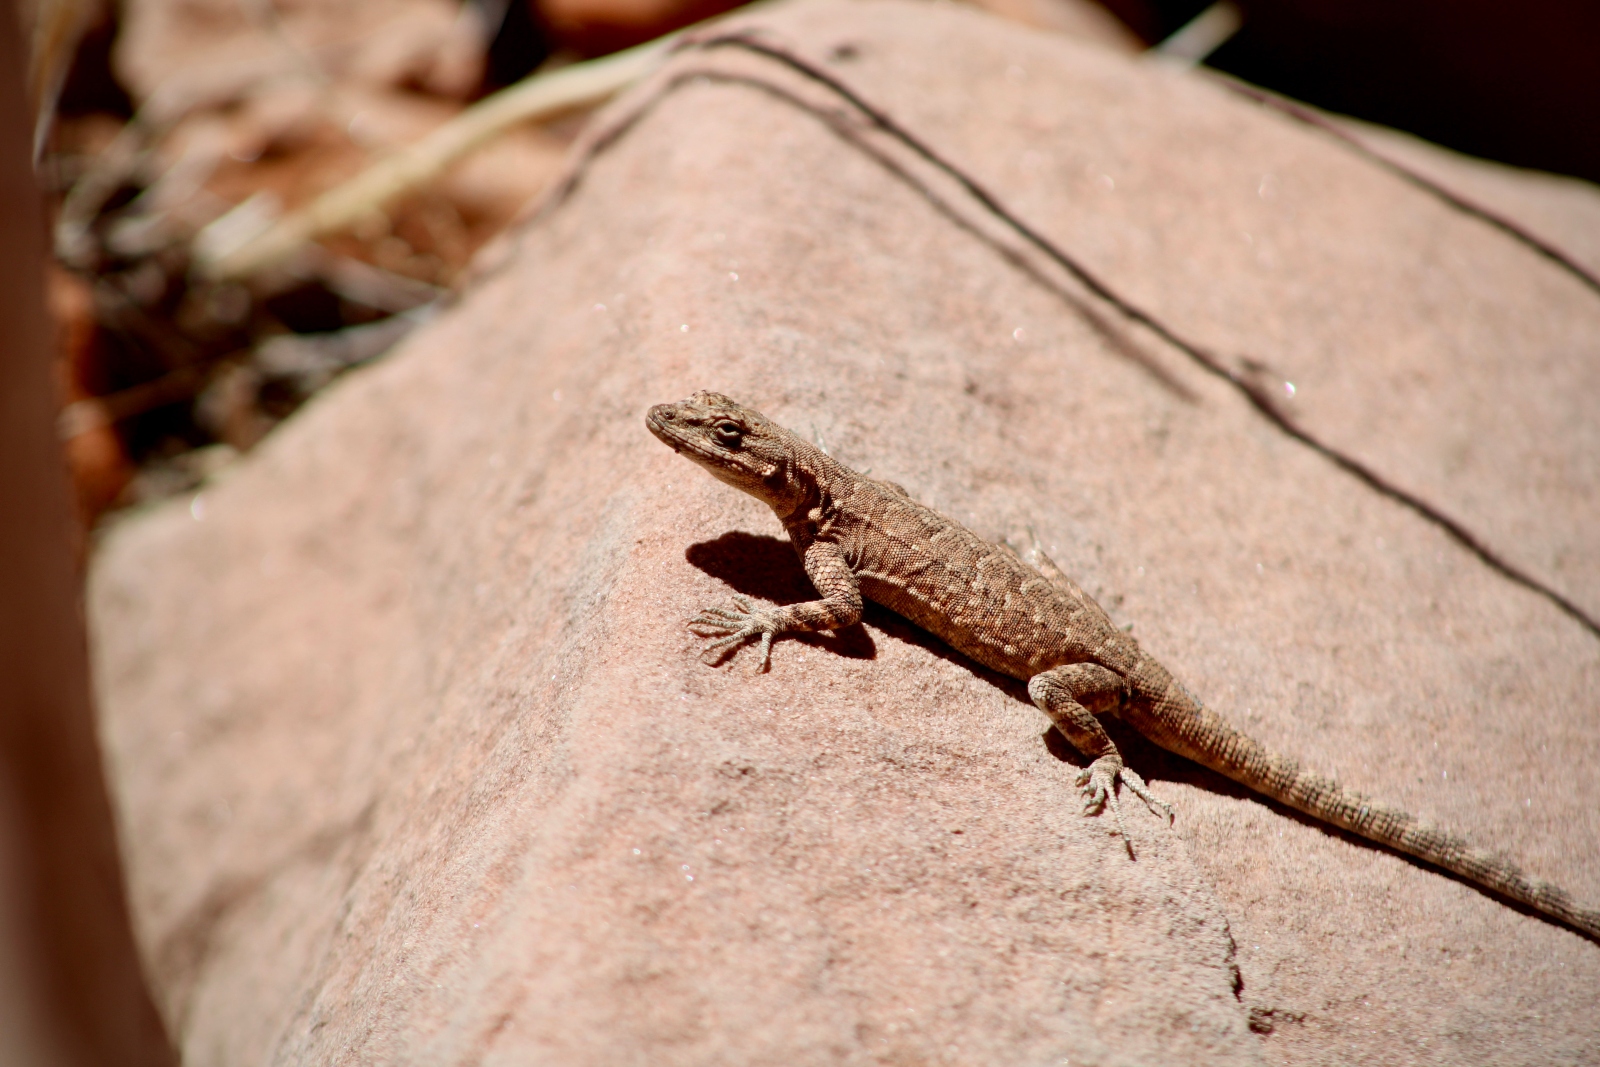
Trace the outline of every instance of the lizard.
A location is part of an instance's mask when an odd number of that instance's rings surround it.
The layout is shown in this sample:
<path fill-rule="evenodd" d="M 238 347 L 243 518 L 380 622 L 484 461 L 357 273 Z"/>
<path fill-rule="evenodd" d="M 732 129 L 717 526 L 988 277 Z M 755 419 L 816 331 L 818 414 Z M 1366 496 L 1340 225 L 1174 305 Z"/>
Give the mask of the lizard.
<path fill-rule="evenodd" d="M 702 390 L 684 401 L 651 406 L 645 423 L 657 438 L 719 479 L 768 505 L 783 525 L 820 600 L 763 608 L 736 594 L 732 606 L 707 608 L 688 622 L 692 633 L 709 641 L 702 654 L 731 655 L 751 639 L 759 642 L 759 672 L 769 668 L 773 639 L 785 634 L 841 629 L 859 622 L 867 598 L 928 631 L 962 654 L 995 671 L 1026 683 L 1029 697 L 1089 763 L 1077 776 L 1086 817 L 1110 811 L 1118 834 L 1133 855 L 1118 797 L 1119 784 L 1172 824 L 1173 811 L 1124 760 L 1099 718 L 1114 715 L 1156 744 L 1314 818 L 1441 867 L 1600 941 L 1600 910 L 1578 904 L 1559 886 L 1527 875 L 1514 863 L 1395 807 L 1355 792 L 1269 749 L 1202 703 L 1036 546 L 1032 566 L 1007 544 L 991 544 L 958 523 L 917 502 L 899 485 L 855 472 L 783 426 L 721 394 Z"/>

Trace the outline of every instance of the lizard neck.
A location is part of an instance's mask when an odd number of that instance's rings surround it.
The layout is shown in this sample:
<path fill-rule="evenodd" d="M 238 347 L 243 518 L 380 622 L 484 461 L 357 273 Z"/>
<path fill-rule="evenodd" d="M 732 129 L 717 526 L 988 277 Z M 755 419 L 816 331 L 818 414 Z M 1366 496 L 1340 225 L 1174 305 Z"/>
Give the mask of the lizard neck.
<path fill-rule="evenodd" d="M 822 523 L 834 506 L 834 502 L 854 482 L 855 474 L 817 448 L 797 438 L 794 442 L 784 475 L 786 485 L 782 494 L 775 494 L 769 505 L 785 528 Z"/>

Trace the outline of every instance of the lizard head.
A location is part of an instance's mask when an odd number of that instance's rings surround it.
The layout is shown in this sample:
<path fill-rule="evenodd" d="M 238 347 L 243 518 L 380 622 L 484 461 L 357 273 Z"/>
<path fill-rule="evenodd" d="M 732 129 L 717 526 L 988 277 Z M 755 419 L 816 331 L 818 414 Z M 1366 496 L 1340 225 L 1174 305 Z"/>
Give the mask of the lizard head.
<path fill-rule="evenodd" d="M 646 420 L 648 428 L 661 441 L 709 471 L 714 477 L 758 498 L 784 515 L 798 506 L 801 489 L 796 480 L 796 458 L 809 447 L 789 431 L 722 394 L 702 390 L 682 402 L 656 405 L 649 410 Z"/>

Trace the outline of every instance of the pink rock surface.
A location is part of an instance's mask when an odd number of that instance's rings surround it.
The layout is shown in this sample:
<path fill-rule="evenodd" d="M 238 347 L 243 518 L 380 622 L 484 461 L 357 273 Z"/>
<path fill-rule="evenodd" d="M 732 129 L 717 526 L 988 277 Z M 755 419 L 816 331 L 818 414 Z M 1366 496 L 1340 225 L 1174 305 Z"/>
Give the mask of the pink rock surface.
<path fill-rule="evenodd" d="M 1237 391 L 1084 292 L 955 182 L 865 123 L 835 93 L 771 59 L 724 47 L 689 53 L 602 118 L 565 191 L 500 248 L 459 304 L 381 364 L 347 376 L 199 496 L 127 519 L 100 547 L 90 605 L 102 710 L 141 940 L 187 1062 L 686 1064 L 1584 1063 L 1600 1057 L 1600 946 L 1434 871 L 1301 819 L 1123 734 L 1130 760 L 1178 811 L 1174 828 L 1130 810 L 1137 861 L 1080 809 L 1073 762 L 1018 685 L 981 671 L 883 611 L 840 636 L 779 642 L 769 675 L 701 663 L 683 620 L 736 591 L 781 602 L 811 595 L 773 517 L 661 447 L 641 423 L 646 406 L 708 386 L 738 397 L 987 536 L 1023 538 L 1027 529 L 1193 690 L 1276 748 L 1496 847 L 1593 902 L 1600 893 L 1600 639 L 1545 598 L 1495 572 L 1434 524 L 1348 475 L 1262 418 Z M 1308 429 L 1434 504 L 1590 613 L 1600 611 L 1599 296 L 1537 255 L 1305 129 L 1204 82 L 952 7 L 883 3 L 777 7 L 740 20 L 852 85 L 1119 291 L 1231 363 L 1250 356 L 1297 387 L 1289 409 Z M 1538 200 L 1537 218 L 1594 233 L 1600 197 L 1588 189 Z M 1523 185 L 1502 175 L 1485 187 L 1513 214 Z"/>

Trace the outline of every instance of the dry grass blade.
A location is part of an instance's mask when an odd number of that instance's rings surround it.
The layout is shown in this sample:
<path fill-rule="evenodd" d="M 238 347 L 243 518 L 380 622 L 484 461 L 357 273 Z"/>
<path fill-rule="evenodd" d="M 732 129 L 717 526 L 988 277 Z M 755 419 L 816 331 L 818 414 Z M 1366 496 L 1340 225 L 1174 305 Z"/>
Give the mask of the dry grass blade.
<path fill-rule="evenodd" d="M 421 139 L 245 238 L 208 239 L 205 231 L 195 241 L 196 267 L 211 279 L 239 279 L 284 262 L 309 241 L 348 226 L 383 204 L 434 179 L 452 164 L 510 127 L 604 101 L 644 77 L 658 64 L 677 37 L 671 35 L 608 57 L 569 66 L 547 74 L 535 75 L 476 104 Z M 216 222 L 212 235 L 225 235 L 232 212 Z"/>

